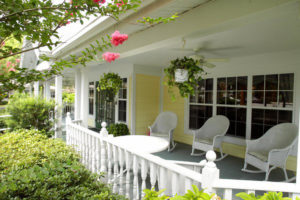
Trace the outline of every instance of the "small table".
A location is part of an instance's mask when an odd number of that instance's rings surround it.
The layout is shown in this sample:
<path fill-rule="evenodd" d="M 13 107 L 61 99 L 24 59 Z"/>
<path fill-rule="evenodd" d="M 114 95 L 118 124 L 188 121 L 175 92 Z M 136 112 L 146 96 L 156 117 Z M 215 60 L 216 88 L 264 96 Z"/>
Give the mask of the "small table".
<path fill-rule="evenodd" d="M 151 136 L 137 135 L 129 135 L 125 136 L 120 136 L 112 138 L 111 140 L 115 142 L 121 147 L 128 149 L 132 149 L 138 151 L 148 153 L 154 153 L 166 150 L 168 147 L 169 143 L 166 139 L 158 137 Z"/>

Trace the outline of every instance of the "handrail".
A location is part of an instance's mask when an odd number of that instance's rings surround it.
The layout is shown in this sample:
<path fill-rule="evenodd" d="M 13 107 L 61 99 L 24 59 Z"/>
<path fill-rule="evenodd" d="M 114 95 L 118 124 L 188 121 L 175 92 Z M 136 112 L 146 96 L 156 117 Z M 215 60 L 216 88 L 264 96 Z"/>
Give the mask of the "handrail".
<path fill-rule="evenodd" d="M 155 156 L 151 154 L 146 153 L 137 151 L 132 148 L 127 148 L 127 146 L 125 145 L 121 145 L 113 140 L 112 138 L 108 137 L 102 137 L 98 134 L 95 132 L 76 124 L 72 124 L 73 127 L 85 132 L 91 136 L 99 138 L 99 139 L 114 145 L 122 148 L 125 149 L 131 153 L 136 155 L 142 158 L 150 161 L 167 169 L 174 172 L 187 177 L 195 181 L 200 182 L 201 182 L 202 178 L 202 175 L 196 172 L 178 165 L 172 163 L 157 156 Z"/>

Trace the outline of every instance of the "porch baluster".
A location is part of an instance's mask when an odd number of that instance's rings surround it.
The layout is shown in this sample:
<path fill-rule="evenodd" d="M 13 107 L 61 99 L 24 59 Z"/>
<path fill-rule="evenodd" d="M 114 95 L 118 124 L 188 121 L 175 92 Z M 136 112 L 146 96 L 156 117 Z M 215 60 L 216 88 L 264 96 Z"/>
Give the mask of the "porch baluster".
<path fill-rule="evenodd" d="M 95 157 L 96 156 L 95 160 L 96 164 L 95 162 L 96 173 L 98 173 L 99 175 L 100 171 L 100 153 L 101 151 L 100 140 L 99 138 L 95 138 L 96 146 L 96 153 Z"/>
<path fill-rule="evenodd" d="M 179 188 L 179 183 L 180 185 L 179 180 L 179 174 L 173 172 L 172 175 L 172 196 L 176 196 L 174 195 L 178 194 Z"/>
<path fill-rule="evenodd" d="M 154 188 L 155 190 L 155 186 L 157 178 L 157 168 L 156 164 L 152 163 L 150 163 L 150 177 L 151 189 Z"/>
<path fill-rule="evenodd" d="M 139 195 L 138 180 L 138 157 L 135 155 L 133 155 L 133 172 L 134 176 L 133 183 L 133 199 L 135 200 L 139 200 Z"/>
<path fill-rule="evenodd" d="M 141 169 L 142 185 L 142 190 L 141 189 L 142 193 L 142 197 L 146 196 L 145 195 L 145 192 L 144 194 L 143 190 L 146 189 L 146 181 L 148 169 L 148 164 L 146 160 L 144 159 L 142 159 L 141 162 Z"/>
<path fill-rule="evenodd" d="M 160 167 L 159 172 L 159 180 L 158 178 L 159 182 L 159 190 L 165 189 L 167 186 L 167 169 L 163 167 Z M 166 193 L 164 192 L 163 192 L 162 195 Z"/>
<path fill-rule="evenodd" d="M 96 166 L 96 162 L 97 150 L 96 143 L 97 139 L 93 136 L 91 136 L 92 138 L 92 148 L 93 146 L 92 150 L 93 148 L 92 153 L 92 172 L 95 173 L 97 172 Z"/>
<path fill-rule="evenodd" d="M 126 174 L 126 198 L 130 198 L 130 178 L 131 162 L 131 154 L 127 151 L 125 151 L 125 155 L 126 169 L 127 173 Z"/>
<path fill-rule="evenodd" d="M 102 139 L 100 140 L 101 144 L 101 172 L 105 172 L 107 171 L 106 162 L 106 148 L 105 143 Z M 106 128 L 107 125 L 106 122 L 102 122 L 101 125 L 102 127 L 100 133 L 100 137 L 106 137 L 107 139 L 108 135 L 108 132 Z"/>
<path fill-rule="evenodd" d="M 119 182 L 119 194 L 122 195 L 123 195 L 124 191 L 123 186 L 124 169 L 123 165 L 124 167 L 124 158 L 123 149 L 119 147 L 118 149 L 119 155 L 119 163 L 120 167 Z"/>
<path fill-rule="evenodd" d="M 117 191 L 117 185 L 118 169 L 118 159 L 117 146 L 113 146 L 113 150 L 114 164 L 114 177 L 113 182 L 114 180 L 113 185 L 113 192 L 116 193 Z M 100 164 L 102 165 L 102 163 Z M 102 168 L 102 166 L 100 167 Z"/>
<path fill-rule="evenodd" d="M 107 154 L 108 158 L 107 156 L 108 164 L 108 171 L 107 176 L 108 174 L 107 179 L 109 184 L 111 183 L 112 177 L 112 164 L 113 160 L 112 153 L 112 145 L 109 143 L 107 143 Z"/>
<path fill-rule="evenodd" d="M 185 192 L 189 191 L 187 190 L 192 190 L 192 185 L 193 181 L 189 178 L 186 177 L 185 180 Z"/>
<path fill-rule="evenodd" d="M 222 199 L 231 200 L 232 198 L 232 189 L 225 189 L 224 194 L 224 198 Z"/>

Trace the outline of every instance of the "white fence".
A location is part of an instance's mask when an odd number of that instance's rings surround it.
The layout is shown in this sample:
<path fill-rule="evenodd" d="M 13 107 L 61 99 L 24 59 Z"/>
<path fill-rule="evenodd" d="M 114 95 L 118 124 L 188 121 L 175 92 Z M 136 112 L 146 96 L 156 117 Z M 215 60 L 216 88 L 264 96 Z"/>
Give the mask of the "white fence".
<path fill-rule="evenodd" d="M 284 192 L 294 199 L 296 196 L 300 196 L 300 187 L 294 183 L 286 183 L 259 181 L 252 181 L 225 179 L 220 179 L 218 170 L 214 162 L 216 157 L 214 152 L 210 151 L 207 155 L 208 162 L 203 162 L 205 165 L 201 173 L 191 170 L 169 161 L 150 154 L 139 152 L 135 150 L 125 148 L 114 142 L 113 138 L 108 135 L 105 122 L 99 134 L 86 128 L 74 123 L 68 117 L 67 122 L 67 144 L 73 146 L 81 155 L 83 164 L 90 170 L 96 173 L 105 172 L 106 176 L 105 181 L 112 185 L 113 192 L 124 195 L 130 199 L 142 199 L 143 195 L 143 189 L 148 188 L 167 189 L 164 193 L 172 196 L 176 194 L 181 194 L 190 189 L 193 184 L 201 188 L 210 193 L 217 193 L 221 198 L 229 200 L 234 198 L 235 190 L 242 191 L 249 193 L 255 193 L 261 191 L 279 191 Z"/>

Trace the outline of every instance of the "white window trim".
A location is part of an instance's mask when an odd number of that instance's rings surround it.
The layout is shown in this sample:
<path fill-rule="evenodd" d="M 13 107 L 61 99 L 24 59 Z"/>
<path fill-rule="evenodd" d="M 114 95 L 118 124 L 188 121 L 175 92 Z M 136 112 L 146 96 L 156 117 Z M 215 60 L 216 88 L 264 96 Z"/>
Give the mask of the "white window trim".
<path fill-rule="evenodd" d="M 89 107 L 88 110 L 88 117 L 91 118 L 95 119 L 95 115 L 96 109 L 95 110 L 96 102 L 96 82 L 94 81 L 89 81 L 88 83 L 88 87 L 90 83 L 93 82 L 94 84 L 94 89 L 93 104 L 93 112 L 92 116 L 89 112 Z M 89 94 L 89 90 L 88 93 L 88 105 L 89 103 L 89 97 L 90 99 Z"/>
<path fill-rule="evenodd" d="M 234 75 L 230 76 L 230 75 L 225 76 L 226 78 L 228 77 L 232 77 L 247 76 L 248 83 L 247 90 L 247 106 L 231 105 L 217 104 L 217 80 L 218 78 L 222 78 L 224 76 L 208 77 L 205 79 L 212 78 L 213 78 L 213 104 L 202 104 L 205 105 L 212 105 L 213 107 L 213 116 L 217 115 L 216 114 L 217 106 L 228 107 L 238 107 L 245 108 L 247 109 L 246 120 L 246 137 L 245 139 L 240 138 L 232 136 L 226 136 L 225 142 L 229 142 L 240 145 L 245 145 L 245 140 L 246 139 L 250 139 L 251 139 L 251 135 L 252 113 L 252 109 L 260 109 L 281 110 L 292 111 L 292 123 L 295 123 L 296 105 L 297 94 L 296 87 L 296 80 L 297 74 L 294 70 L 294 72 L 279 72 L 259 74 L 239 75 Z M 273 107 L 268 107 L 252 106 L 252 94 L 253 92 L 252 88 L 253 80 L 253 76 L 260 75 L 264 75 L 278 74 L 278 75 L 282 74 L 286 74 L 288 73 L 292 73 L 294 74 L 293 97 L 293 107 L 291 108 Z M 195 130 L 189 129 L 189 97 L 184 99 L 184 133 L 187 134 L 193 134 Z M 199 105 L 201 104 L 196 104 Z"/>
<path fill-rule="evenodd" d="M 130 125 L 128 124 L 129 118 L 129 77 L 122 77 L 122 79 L 126 78 L 127 80 L 126 97 L 128 98 L 124 99 L 119 99 L 119 94 L 117 94 L 116 102 L 117 102 L 115 106 L 115 122 L 118 123 L 122 123 L 127 125 L 128 126 Z M 118 110 L 119 104 L 119 100 L 125 100 L 126 102 L 126 122 L 122 121 L 117 120 L 119 119 L 118 113 L 119 114 Z"/>

